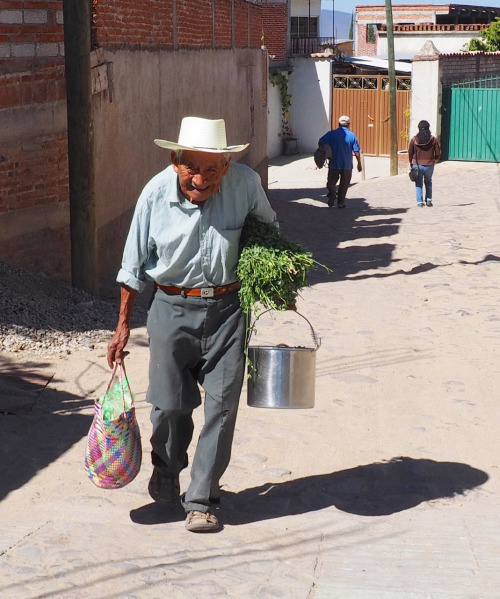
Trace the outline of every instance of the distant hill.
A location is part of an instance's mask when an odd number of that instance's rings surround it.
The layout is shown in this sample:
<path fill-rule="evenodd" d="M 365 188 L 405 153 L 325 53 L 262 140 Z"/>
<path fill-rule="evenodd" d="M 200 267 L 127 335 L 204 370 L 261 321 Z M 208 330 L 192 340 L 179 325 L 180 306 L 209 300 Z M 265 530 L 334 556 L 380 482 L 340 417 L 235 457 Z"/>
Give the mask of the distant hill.
<path fill-rule="evenodd" d="M 334 22 L 333 19 L 332 10 L 328 10 L 322 9 L 320 19 L 320 37 L 331 37 L 333 26 L 335 27 L 335 37 L 338 39 L 348 39 L 350 28 L 352 15 L 349 13 L 334 11 Z"/>

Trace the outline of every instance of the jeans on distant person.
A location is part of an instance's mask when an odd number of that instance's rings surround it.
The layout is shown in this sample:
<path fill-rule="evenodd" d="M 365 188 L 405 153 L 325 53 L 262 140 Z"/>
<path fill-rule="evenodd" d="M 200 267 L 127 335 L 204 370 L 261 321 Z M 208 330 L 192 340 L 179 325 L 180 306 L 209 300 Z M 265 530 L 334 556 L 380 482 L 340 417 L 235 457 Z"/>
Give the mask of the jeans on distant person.
<path fill-rule="evenodd" d="M 416 189 L 416 196 L 417 204 L 424 204 L 423 187 L 425 183 L 425 200 L 432 201 L 432 177 L 434 169 L 434 165 L 418 165 L 418 175 L 417 179 L 415 183 Z"/>

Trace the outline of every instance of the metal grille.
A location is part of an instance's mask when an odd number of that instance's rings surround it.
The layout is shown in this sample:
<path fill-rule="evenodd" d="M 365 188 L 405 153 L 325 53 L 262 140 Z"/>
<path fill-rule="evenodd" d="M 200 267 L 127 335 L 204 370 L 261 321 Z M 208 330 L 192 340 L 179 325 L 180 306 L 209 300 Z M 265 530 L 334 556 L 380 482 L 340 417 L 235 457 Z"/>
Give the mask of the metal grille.
<path fill-rule="evenodd" d="M 389 88 L 389 78 L 377 76 L 372 77 L 368 76 L 334 76 L 333 81 L 333 87 L 339 89 L 357 89 L 361 90 L 372 89 L 372 90 L 381 89 L 387 91 Z M 397 91 L 411 91 L 411 77 L 396 77 L 396 87 Z"/>

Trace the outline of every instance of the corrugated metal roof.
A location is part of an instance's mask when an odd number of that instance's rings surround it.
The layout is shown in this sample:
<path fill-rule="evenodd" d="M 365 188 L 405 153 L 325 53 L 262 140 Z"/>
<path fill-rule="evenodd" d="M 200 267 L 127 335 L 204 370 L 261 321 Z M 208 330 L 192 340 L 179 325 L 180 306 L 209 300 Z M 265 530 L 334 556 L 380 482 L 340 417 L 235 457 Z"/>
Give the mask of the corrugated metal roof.
<path fill-rule="evenodd" d="M 388 70 L 388 59 L 379 58 L 371 56 L 362 56 L 358 57 L 345 57 L 344 61 L 352 63 L 356 65 L 380 70 Z M 400 61 L 395 61 L 395 70 L 400 73 L 411 73 L 412 65 L 408 63 Z"/>

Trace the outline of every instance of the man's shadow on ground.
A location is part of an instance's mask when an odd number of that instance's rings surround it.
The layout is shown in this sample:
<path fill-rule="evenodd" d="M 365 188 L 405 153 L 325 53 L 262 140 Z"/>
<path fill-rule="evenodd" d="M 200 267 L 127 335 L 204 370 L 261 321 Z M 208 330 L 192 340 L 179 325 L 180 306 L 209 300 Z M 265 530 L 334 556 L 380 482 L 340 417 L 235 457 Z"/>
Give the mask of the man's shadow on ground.
<path fill-rule="evenodd" d="M 268 483 L 236 493 L 221 490 L 221 518 L 225 524 L 237 525 L 317 511 L 333 506 L 344 512 L 364 516 L 385 516 L 412 508 L 424 502 L 445 498 L 452 498 L 485 483 L 489 477 L 485 472 L 462 463 L 450 462 L 438 462 L 426 459 L 415 459 L 408 457 L 398 457 L 385 462 L 369 464 L 341 471 L 282 482 Z M 156 504 L 149 504 L 130 512 L 131 519 L 138 524 L 158 524 L 182 519 L 185 515 L 181 509 L 170 510 Z"/>

